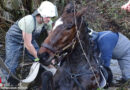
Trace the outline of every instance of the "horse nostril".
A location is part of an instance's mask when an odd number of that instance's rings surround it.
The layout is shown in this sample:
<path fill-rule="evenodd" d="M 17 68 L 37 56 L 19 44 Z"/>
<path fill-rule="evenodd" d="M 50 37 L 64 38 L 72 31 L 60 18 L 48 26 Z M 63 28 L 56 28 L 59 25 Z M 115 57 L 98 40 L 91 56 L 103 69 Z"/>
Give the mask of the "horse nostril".
<path fill-rule="evenodd" d="M 45 52 L 41 54 L 38 54 L 38 56 L 40 59 L 40 63 L 44 64 L 45 65 L 49 65 L 50 64 L 50 60 L 49 62 L 48 59 L 50 56 L 48 52 Z"/>
<path fill-rule="evenodd" d="M 41 54 L 43 60 L 47 60 L 49 57 L 49 53 L 45 52 Z"/>
<path fill-rule="evenodd" d="M 37 53 L 38 58 L 42 59 L 40 60 L 44 60 L 48 58 L 49 58 L 49 53 L 48 52 L 44 52 L 44 53 L 39 54 L 41 53 Z"/>

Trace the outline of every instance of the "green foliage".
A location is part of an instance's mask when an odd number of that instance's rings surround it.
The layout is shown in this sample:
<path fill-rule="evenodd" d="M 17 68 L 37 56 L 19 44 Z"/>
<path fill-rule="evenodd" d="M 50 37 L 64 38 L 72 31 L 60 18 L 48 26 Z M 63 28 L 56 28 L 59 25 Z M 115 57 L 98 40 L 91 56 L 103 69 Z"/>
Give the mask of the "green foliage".
<path fill-rule="evenodd" d="M 105 90 L 102 88 L 97 88 L 97 90 Z"/>
<path fill-rule="evenodd" d="M 130 13 L 127 12 L 123 10 L 121 10 L 121 6 L 127 2 L 126 0 L 126 2 L 121 0 L 94 0 L 92 1 L 86 0 L 90 2 L 85 4 L 87 5 L 86 6 L 88 7 L 87 15 L 87 19 L 86 17 L 88 23 L 89 23 L 90 28 L 91 28 L 98 31 L 106 30 L 110 30 L 122 32 L 124 34 L 129 38 L 130 38 L 130 21 L 129 16 L 130 18 Z"/>
<path fill-rule="evenodd" d="M 20 0 L 12 0 L 11 5 L 13 9 L 18 10 L 19 9 L 21 4 L 22 4 Z"/>

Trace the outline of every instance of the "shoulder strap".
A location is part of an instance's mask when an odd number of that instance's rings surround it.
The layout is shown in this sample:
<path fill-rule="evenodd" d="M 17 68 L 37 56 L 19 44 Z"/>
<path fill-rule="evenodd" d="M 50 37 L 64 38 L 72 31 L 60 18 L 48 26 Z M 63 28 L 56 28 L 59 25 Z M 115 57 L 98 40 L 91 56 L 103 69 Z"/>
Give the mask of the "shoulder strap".
<path fill-rule="evenodd" d="M 34 30 L 36 30 L 36 17 L 32 15 L 34 19 Z"/>

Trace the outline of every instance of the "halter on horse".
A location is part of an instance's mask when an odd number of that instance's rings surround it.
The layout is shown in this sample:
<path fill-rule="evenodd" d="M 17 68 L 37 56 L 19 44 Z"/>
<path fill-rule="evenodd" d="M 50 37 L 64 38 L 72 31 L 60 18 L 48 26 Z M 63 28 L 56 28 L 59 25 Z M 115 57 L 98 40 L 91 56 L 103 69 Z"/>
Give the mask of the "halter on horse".
<path fill-rule="evenodd" d="M 75 10 L 74 5 L 70 4 L 68 4 L 65 8 L 63 13 L 61 17 L 56 21 L 52 31 L 42 44 L 38 54 L 40 58 L 41 63 L 45 64 L 43 65 L 48 65 L 52 62 L 50 61 L 54 58 L 59 60 L 57 61 L 62 63 L 61 64 L 53 78 L 53 90 L 95 90 L 100 87 L 99 82 L 100 84 L 101 78 L 100 69 L 98 64 L 96 58 L 92 43 L 90 39 L 89 32 L 89 31 L 85 22 L 83 19 L 83 16 L 86 11 L 86 8 L 84 8 L 77 12 Z"/>

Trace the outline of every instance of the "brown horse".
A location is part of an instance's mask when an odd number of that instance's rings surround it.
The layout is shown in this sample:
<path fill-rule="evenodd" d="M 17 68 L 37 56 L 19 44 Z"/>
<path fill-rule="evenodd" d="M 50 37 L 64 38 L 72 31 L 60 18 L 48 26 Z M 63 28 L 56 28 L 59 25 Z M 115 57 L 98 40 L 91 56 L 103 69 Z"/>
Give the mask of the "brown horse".
<path fill-rule="evenodd" d="M 53 86 L 52 90 L 95 90 L 100 87 L 100 83 L 101 79 L 100 69 L 96 59 L 95 56 L 96 55 L 93 48 L 93 44 L 90 39 L 89 32 L 89 31 L 85 22 L 83 19 L 83 16 L 86 11 L 86 8 L 84 8 L 77 12 L 76 11 L 73 4 L 68 4 L 65 8 L 62 15 L 55 23 L 52 31 L 42 44 L 42 45 L 39 51 L 38 55 L 40 58 L 41 63 L 45 64 L 43 65 L 48 65 L 50 64 L 52 59 L 54 58 L 60 62 L 60 66 L 57 70 L 57 71 L 53 77 Z"/>

